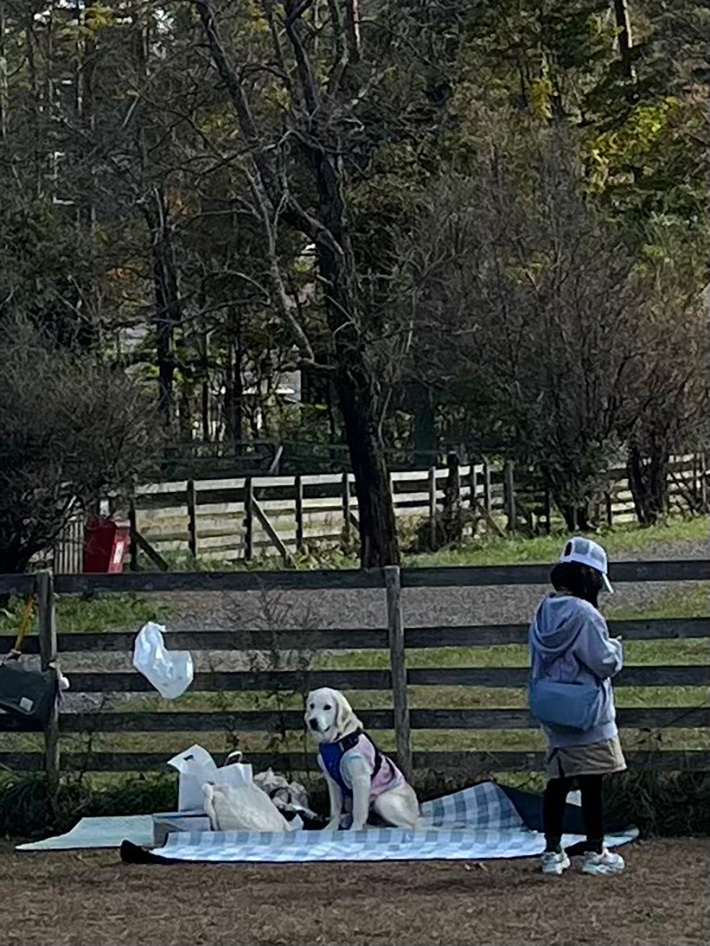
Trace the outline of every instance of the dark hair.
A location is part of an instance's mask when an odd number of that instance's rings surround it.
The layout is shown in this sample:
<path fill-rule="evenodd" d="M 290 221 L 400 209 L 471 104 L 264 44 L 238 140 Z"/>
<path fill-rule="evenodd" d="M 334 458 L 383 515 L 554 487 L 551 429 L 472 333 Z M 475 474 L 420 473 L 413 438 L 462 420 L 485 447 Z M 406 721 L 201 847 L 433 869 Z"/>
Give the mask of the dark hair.
<path fill-rule="evenodd" d="M 574 562 L 565 562 L 554 565 L 550 578 L 553 587 L 558 591 L 565 590 L 575 596 L 591 603 L 594 607 L 598 607 L 598 598 L 603 586 L 603 577 L 601 572 L 589 566 Z"/>

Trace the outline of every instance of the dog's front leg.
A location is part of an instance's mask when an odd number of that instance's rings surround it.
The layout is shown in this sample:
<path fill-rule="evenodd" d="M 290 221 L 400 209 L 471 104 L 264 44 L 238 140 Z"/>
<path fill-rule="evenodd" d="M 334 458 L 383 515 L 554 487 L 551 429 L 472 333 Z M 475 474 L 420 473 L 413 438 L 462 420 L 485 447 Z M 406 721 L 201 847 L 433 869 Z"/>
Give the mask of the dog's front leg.
<path fill-rule="evenodd" d="M 335 831 L 339 830 L 343 806 L 343 796 L 339 785 L 331 778 L 327 775 L 326 779 L 328 787 L 330 811 L 330 821 L 324 830 L 331 831 Z"/>
<path fill-rule="evenodd" d="M 352 830 L 363 830 L 369 817 L 371 785 L 371 775 L 367 764 L 361 756 L 353 756 L 348 762 L 347 769 L 348 777 L 352 787 L 353 797 Z"/>

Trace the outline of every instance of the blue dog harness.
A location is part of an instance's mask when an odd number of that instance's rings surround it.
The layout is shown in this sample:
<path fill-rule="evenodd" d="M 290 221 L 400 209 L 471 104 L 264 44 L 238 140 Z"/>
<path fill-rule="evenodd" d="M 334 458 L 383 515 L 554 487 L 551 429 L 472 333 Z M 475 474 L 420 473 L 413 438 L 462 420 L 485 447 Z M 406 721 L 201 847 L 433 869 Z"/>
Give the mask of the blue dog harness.
<path fill-rule="evenodd" d="M 341 769 L 341 762 L 345 753 L 356 747 L 362 738 L 368 741 L 374 752 L 374 768 L 372 774 L 373 782 L 382 768 L 383 759 L 387 762 L 392 770 L 392 776 L 394 776 L 396 767 L 390 760 L 385 758 L 369 736 L 360 729 L 333 743 L 321 744 L 318 750 L 319 757 L 323 767 L 327 773 L 340 788 L 345 797 L 352 797 L 352 789 L 345 781 Z"/>

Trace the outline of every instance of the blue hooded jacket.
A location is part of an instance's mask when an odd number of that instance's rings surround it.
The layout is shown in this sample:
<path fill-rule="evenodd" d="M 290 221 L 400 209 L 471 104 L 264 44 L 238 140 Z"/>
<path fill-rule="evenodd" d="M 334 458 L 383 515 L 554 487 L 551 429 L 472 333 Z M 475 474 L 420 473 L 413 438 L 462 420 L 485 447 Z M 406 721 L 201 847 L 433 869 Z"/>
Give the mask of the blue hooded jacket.
<path fill-rule="evenodd" d="M 531 681 L 543 678 L 566 683 L 598 683 L 602 691 L 593 727 L 581 733 L 543 725 L 550 749 L 599 743 L 615 737 L 618 733 L 616 724 L 611 678 L 623 667 L 622 642 L 610 638 L 606 622 L 598 610 L 585 600 L 567 594 L 553 594 L 541 602 L 530 628 Z"/>

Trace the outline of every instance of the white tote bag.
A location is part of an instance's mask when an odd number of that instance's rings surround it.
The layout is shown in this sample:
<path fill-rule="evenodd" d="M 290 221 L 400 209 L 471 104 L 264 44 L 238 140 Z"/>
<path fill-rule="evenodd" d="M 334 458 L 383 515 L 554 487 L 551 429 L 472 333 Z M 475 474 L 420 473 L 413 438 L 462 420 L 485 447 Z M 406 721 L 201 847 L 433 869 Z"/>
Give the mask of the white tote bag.
<path fill-rule="evenodd" d="M 206 783 L 234 787 L 252 783 L 253 773 L 251 765 L 241 763 L 242 753 L 232 753 L 227 759 L 227 765 L 218 768 L 209 752 L 199 745 L 194 745 L 171 759 L 166 763 L 179 771 L 179 795 L 178 808 L 180 812 L 193 811 L 203 811 L 203 788 Z M 234 763 L 229 761 L 235 759 Z"/>
<path fill-rule="evenodd" d="M 289 824 L 266 793 L 253 783 L 234 786 L 207 783 L 203 789 L 203 808 L 209 817 L 213 831 L 249 831 L 256 832 L 287 831 L 291 829 Z"/>

